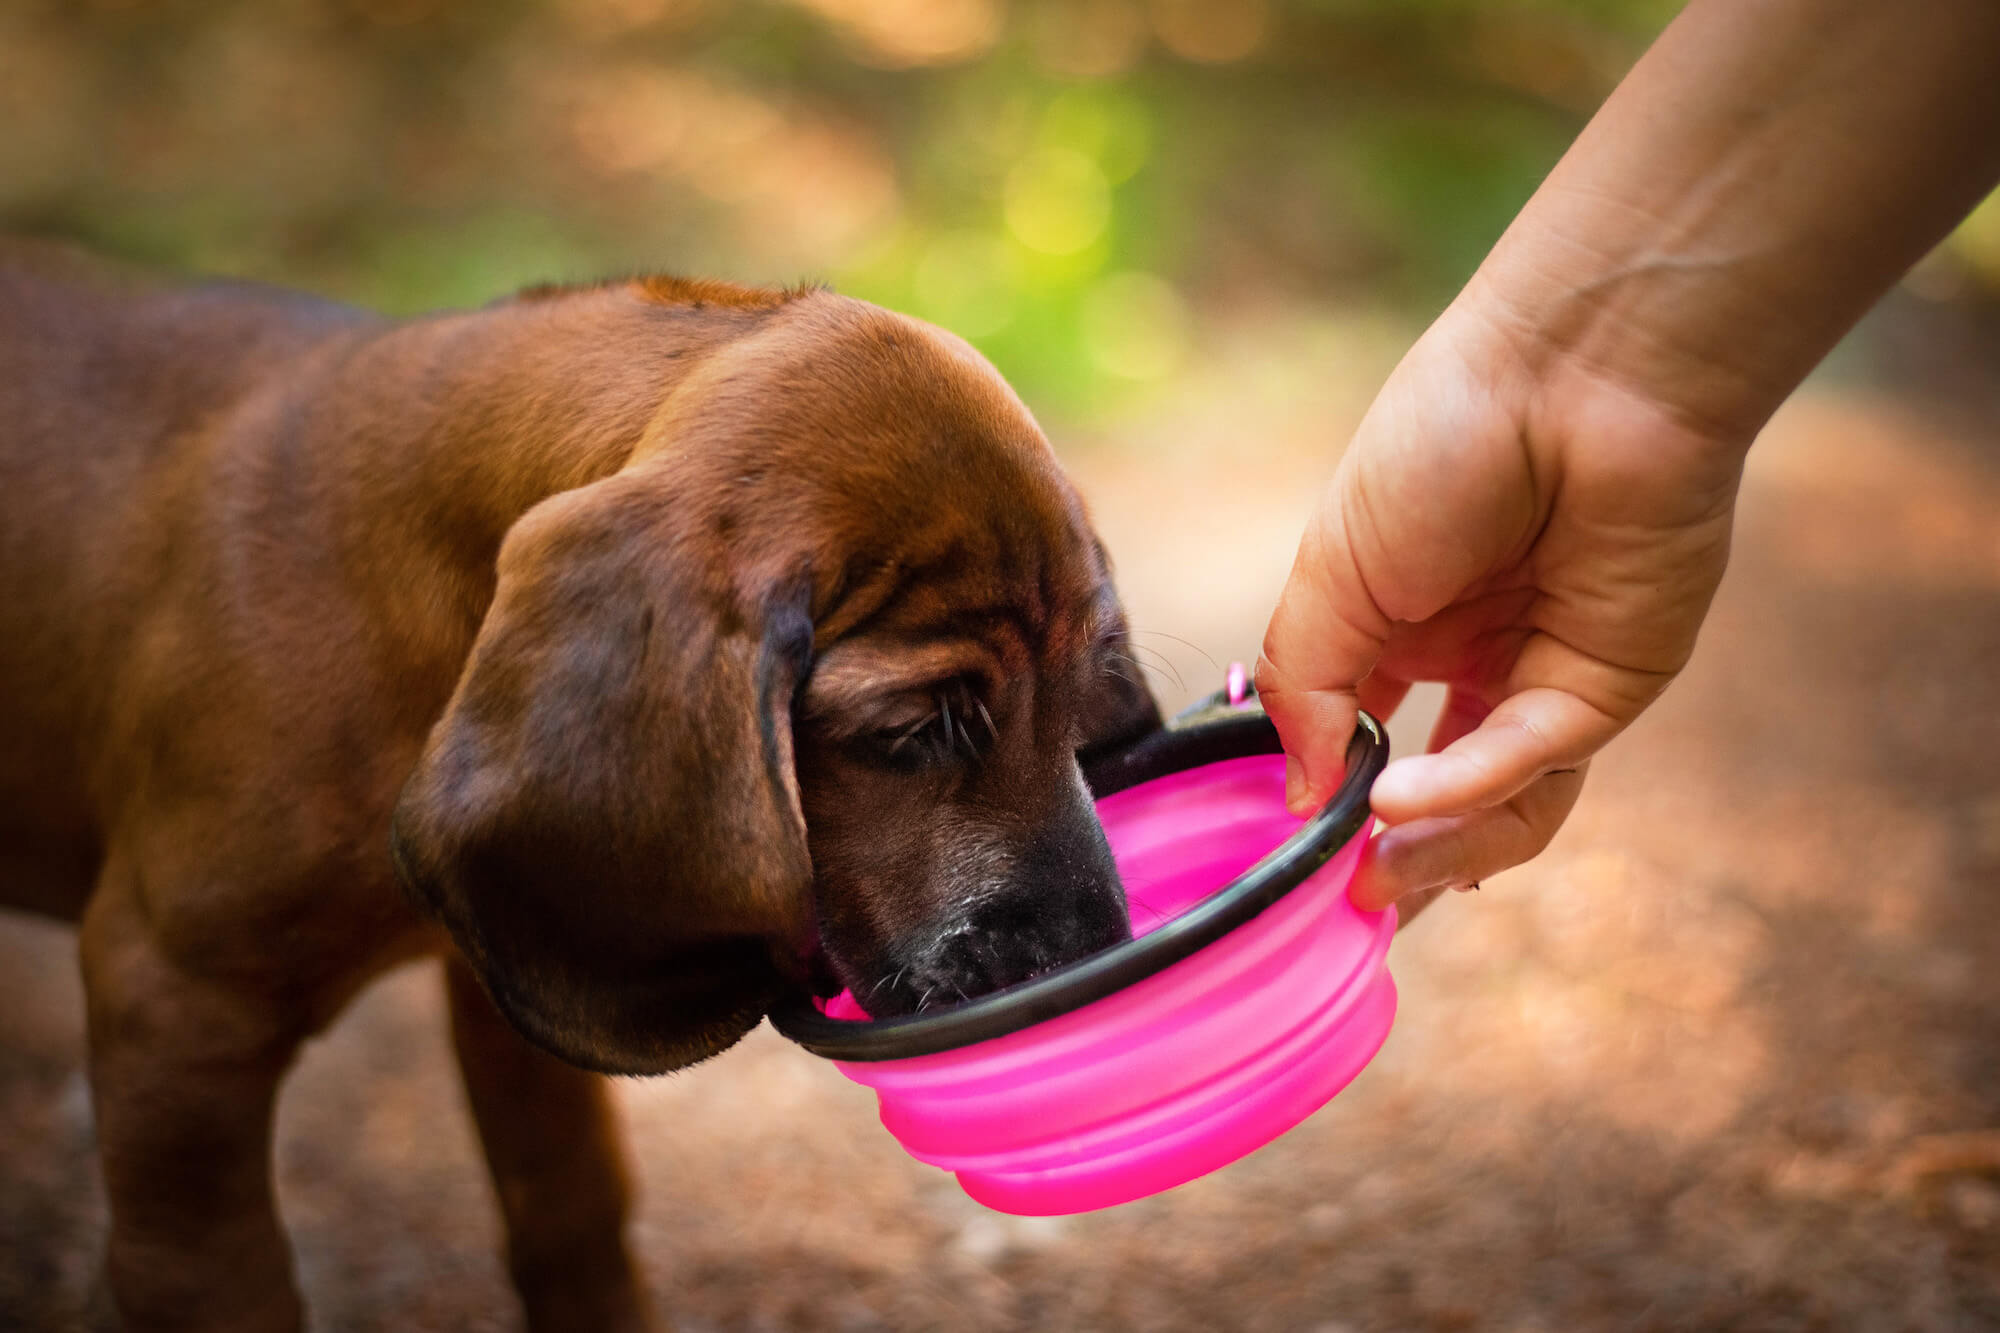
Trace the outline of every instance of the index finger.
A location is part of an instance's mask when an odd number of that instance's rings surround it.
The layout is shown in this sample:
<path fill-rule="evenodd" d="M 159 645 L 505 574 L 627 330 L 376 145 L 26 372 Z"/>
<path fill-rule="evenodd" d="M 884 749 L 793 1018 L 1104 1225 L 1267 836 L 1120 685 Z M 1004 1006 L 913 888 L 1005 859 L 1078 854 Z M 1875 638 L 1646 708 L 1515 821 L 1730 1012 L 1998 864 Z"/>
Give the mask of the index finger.
<path fill-rule="evenodd" d="M 1255 675 L 1260 700 L 1276 726 L 1287 753 L 1287 807 L 1296 815 L 1308 814 L 1330 798 L 1343 775 L 1346 749 L 1360 710 L 1357 689 L 1380 657 L 1390 622 L 1370 596 L 1353 556 L 1334 492 L 1328 496 L 1310 522 L 1267 630 Z"/>

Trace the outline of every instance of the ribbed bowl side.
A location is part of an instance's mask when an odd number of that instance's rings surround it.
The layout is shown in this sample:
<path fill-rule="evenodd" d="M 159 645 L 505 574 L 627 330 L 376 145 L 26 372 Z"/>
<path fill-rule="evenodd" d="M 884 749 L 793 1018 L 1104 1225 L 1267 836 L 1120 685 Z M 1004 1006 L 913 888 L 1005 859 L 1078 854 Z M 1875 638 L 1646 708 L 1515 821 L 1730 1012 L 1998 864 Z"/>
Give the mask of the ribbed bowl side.
<path fill-rule="evenodd" d="M 969 1196 L 992 1209 L 1023 1215 L 1062 1215 L 1112 1207 L 1168 1190 L 1235 1162 L 1290 1130 L 1334 1097 L 1366 1066 L 1388 1035 L 1397 1006 L 1393 981 L 1385 970 L 1370 983 L 1340 1029 L 1328 1035 L 1321 1046 L 1288 1066 L 1278 1065 L 1237 1104 L 1175 1130 L 1061 1166 L 1037 1169 L 960 1170 L 958 1180 Z"/>
<path fill-rule="evenodd" d="M 1343 1087 L 1385 1037 L 1394 994 L 1382 964 L 1394 916 L 1358 913 L 1345 897 L 1363 841 L 1357 837 L 1305 883 L 1222 940 L 1115 995 L 1026 1030 L 955 1051 L 906 1060 L 841 1065 L 847 1075 L 878 1090 L 883 1122 L 914 1156 L 965 1175 L 996 1178 L 979 1188 L 1007 1195 L 1016 1211 L 1074 1211 L 1070 1206 L 1026 1209 L 1035 1178 L 1047 1182 L 1055 1195 L 1118 1193 L 1165 1170 L 1178 1183 L 1227 1162 L 1282 1132 Z M 1283 810 L 1283 758 L 1259 755 L 1162 780 L 1108 798 L 1099 804 L 1141 931 L 1198 903 L 1284 840 L 1299 824 Z"/>
<path fill-rule="evenodd" d="M 959 1150 L 917 1155 L 947 1169 L 962 1171 L 1049 1171 L 1167 1142 L 1186 1128 L 1250 1115 L 1266 1091 L 1287 1079 L 1312 1076 L 1309 1067 L 1343 1058 L 1355 1017 L 1368 1011 L 1374 991 L 1387 976 L 1380 961 L 1388 943 L 1385 935 L 1343 987 L 1330 994 L 1321 989 L 1315 1006 L 1286 1014 L 1286 1023 L 1259 1034 L 1256 1040 L 1242 1044 L 1227 1061 L 1185 1060 L 1173 1079 L 1155 1085 L 1116 1114 L 1062 1114 L 1059 1108 L 1031 1121 L 1032 1133 L 1013 1135 L 1005 1146 L 990 1138 L 981 1152 L 968 1141 Z M 1296 1122 L 1289 1121 L 1268 1130 L 1274 1135 Z M 1095 1088 L 1081 1091 L 1082 1098 L 1096 1094 Z M 1115 1084 L 1122 1089 L 1129 1084 L 1121 1076 Z M 884 1105 L 885 1124 L 894 1119 Z"/>
<path fill-rule="evenodd" d="M 1051 1022 L 1074 1026 L 1077 1032 L 1053 1048 L 1023 1049 L 1011 1078 L 962 1082 L 941 1071 L 919 1085 L 878 1084 L 884 1123 L 913 1154 L 926 1159 L 1008 1150 L 1055 1138 L 1074 1138 L 1153 1106 L 1180 1102 L 1214 1086 L 1234 1069 L 1314 1019 L 1352 986 L 1373 932 L 1328 928 L 1329 904 L 1352 874 L 1352 857 L 1321 870 L 1330 888 L 1310 882 L 1222 941 L 1108 999 Z"/>

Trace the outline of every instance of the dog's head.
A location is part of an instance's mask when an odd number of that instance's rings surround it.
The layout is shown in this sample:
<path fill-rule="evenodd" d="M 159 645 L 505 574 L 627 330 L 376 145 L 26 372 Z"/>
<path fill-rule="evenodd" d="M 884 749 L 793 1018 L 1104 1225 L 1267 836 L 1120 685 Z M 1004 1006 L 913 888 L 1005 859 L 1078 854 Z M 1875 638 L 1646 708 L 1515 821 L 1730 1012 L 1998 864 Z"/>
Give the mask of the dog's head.
<path fill-rule="evenodd" d="M 496 593 L 454 694 L 397 806 L 393 842 L 405 883 L 447 925 L 500 1007 L 531 1039 L 576 1063 L 612 1072 L 662 1072 L 717 1053 L 750 1029 L 788 985 L 847 986 L 876 1014 L 904 1013 L 1004 986 L 1127 937 L 1126 904 L 1074 756 L 1079 748 L 1147 731 L 1159 714 L 1126 660 L 1125 627 L 1101 548 L 1039 430 L 997 373 L 957 338 L 858 302 L 818 293 L 793 300 L 705 360 L 675 391 L 622 471 L 539 504 L 515 524 L 501 548 Z"/>

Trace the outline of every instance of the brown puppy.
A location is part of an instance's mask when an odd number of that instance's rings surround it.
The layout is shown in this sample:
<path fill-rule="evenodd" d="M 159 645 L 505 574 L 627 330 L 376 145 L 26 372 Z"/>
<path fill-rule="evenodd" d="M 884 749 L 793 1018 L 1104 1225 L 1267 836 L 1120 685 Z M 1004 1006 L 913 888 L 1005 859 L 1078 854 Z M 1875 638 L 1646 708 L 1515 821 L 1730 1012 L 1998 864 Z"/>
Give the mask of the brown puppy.
<path fill-rule="evenodd" d="M 1114 668 L 1124 630 L 1100 549 L 1038 429 L 1005 384 L 966 344 L 937 330 L 837 295 L 657 279 L 530 295 L 486 310 L 402 323 L 246 285 L 134 288 L 67 260 L 20 249 L 0 256 L 0 902 L 79 920 L 98 1132 L 112 1211 L 107 1273 L 133 1328 L 296 1329 L 302 1319 L 267 1172 L 273 1095 L 297 1047 L 393 962 L 445 952 L 457 1050 L 508 1226 L 511 1266 L 536 1329 L 638 1328 L 648 1320 L 621 1237 L 627 1187 L 598 1070 L 649 1074 L 701 1060 L 740 1038 L 787 984 L 850 985 L 878 1012 L 905 1012 L 1016 980 L 1125 936 L 1124 904 L 1073 756 L 1078 746 L 1152 726 L 1152 701 Z"/>

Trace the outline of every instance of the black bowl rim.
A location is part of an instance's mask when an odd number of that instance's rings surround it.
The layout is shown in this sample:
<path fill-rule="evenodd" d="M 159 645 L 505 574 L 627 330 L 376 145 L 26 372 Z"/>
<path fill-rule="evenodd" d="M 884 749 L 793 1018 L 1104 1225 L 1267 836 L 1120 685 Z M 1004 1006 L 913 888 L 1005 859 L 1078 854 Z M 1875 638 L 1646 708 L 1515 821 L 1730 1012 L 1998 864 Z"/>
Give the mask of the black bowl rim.
<path fill-rule="evenodd" d="M 1369 790 L 1389 758 L 1387 738 L 1379 724 L 1364 712 L 1348 746 L 1346 774 L 1333 796 L 1292 835 L 1222 889 L 1154 931 L 1031 979 L 935 1013 L 866 1021 L 829 1019 L 804 995 L 789 997 L 769 1014 L 773 1025 L 782 1034 L 816 1055 L 847 1062 L 879 1062 L 939 1053 L 1004 1036 L 1077 1009 L 1166 969 L 1249 921 L 1309 878 L 1366 826 L 1370 819 Z M 1101 797 L 1166 775 L 1230 759 L 1283 752 L 1274 726 L 1258 705 L 1226 707 L 1211 701 L 1182 715 L 1176 722 L 1110 754 L 1086 758 L 1084 768 L 1094 794 Z"/>

